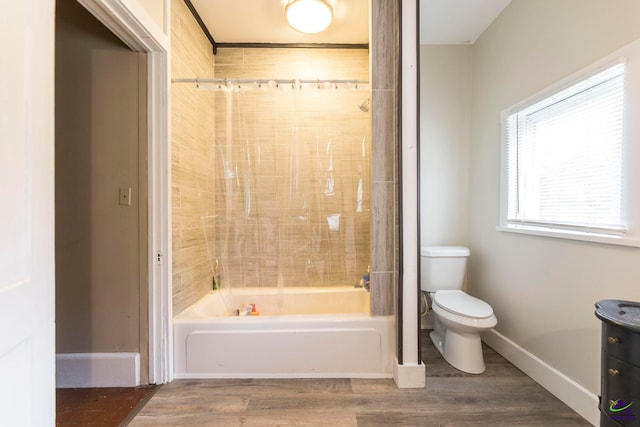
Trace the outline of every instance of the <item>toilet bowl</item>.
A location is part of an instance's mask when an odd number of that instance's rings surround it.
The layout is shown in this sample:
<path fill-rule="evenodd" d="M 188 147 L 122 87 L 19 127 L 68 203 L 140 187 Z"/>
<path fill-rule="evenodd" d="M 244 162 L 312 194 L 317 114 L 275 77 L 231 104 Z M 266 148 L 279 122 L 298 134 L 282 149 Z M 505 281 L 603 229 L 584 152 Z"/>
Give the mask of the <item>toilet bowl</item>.
<path fill-rule="evenodd" d="M 447 362 L 457 369 L 468 373 L 479 374 L 485 371 L 486 367 L 483 359 L 480 333 L 493 328 L 497 324 L 497 320 L 490 305 L 459 290 L 443 290 L 430 294 L 435 318 L 434 330 L 430 334 L 431 340 Z"/>
<path fill-rule="evenodd" d="M 475 374 L 479 374 L 485 371 L 480 335 L 482 331 L 490 330 L 497 324 L 497 320 L 489 304 L 462 291 L 466 268 L 466 260 L 470 253 L 468 248 L 457 246 L 435 246 L 421 248 L 421 289 L 430 296 L 432 309 L 434 313 L 434 329 L 430 334 L 431 340 L 449 364 L 462 371 Z"/>

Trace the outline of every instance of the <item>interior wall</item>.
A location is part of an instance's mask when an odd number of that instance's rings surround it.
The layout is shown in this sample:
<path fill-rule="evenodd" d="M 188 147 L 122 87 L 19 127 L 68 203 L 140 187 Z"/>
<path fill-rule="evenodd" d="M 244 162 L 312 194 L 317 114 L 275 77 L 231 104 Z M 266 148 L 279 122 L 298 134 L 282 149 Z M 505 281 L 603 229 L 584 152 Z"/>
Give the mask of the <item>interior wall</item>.
<path fill-rule="evenodd" d="M 500 111 L 552 84 L 640 37 L 640 1 L 629 0 L 514 0 L 475 44 L 473 62 L 470 191 L 470 244 L 469 291 L 492 304 L 498 320 L 497 331 L 596 395 L 599 391 L 600 359 L 600 321 L 594 317 L 594 302 L 603 299 L 640 300 L 640 276 L 639 249 L 635 248 L 508 233 L 498 231 L 500 202 Z"/>
<path fill-rule="evenodd" d="M 138 161 L 139 115 L 143 107 L 139 100 L 140 55 L 132 52 L 80 5 L 74 1 L 58 1 L 56 13 L 56 178 L 56 353 L 140 352 L 140 292 L 139 237 L 140 193 Z M 119 189 L 131 187 L 131 206 L 120 206 Z"/>
<path fill-rule="evenodd" d="M 142 6 L 157 25 L 161 29 L 166 32 L 165 24 L 166 14 L 165 8 L 169 7 L 169 0 L 138 0 Z"/>
<path fill-rule="evenodd" d="M 271 87 L 246 84 L 231 92 L 208 86 L 216 107 L 215 143 L 217 156 L 216 203 L 215 232 L 206 237 L 216 245 L 212 255 L 220 265 L 221 285 L 233 288 L 252 286 L 352 286 L 358 283 L 370 264 L 370 159 L 369 114 L 358 107 L 369 99 L 368 84 L 364 83 L 358 88 L 348 84 L 330 85 L 305 83 L 300 86 L 288 83 Z M 220 48 L 216 57 L 216 78 L 281 80 L 368 80 L 368 49 L 278 48 Z M 234 179 L 228 180 L 228 171 L 233 171 Z"/>
<path fill-rule="evenodd" d="M 420 50 L 420 202 L 421 246 L 457 245 L 468 246 L 469 210 L 469 184 L 471 113 L 472 45 L 421 45 Z"/>
<path fill-rule="evenodd" d="M 207 219 L 212 218 L 215 213 L 214 184 L 214 151 L 213 147 L 214 109 L 210 92 L 199 90 L 194 84 L 172 83 L 171 89 L 172 187 L 172 232 L 173 258 L 172 265 L 173 313 L 177 315 L 212 289 L 213 268 L 208 253 L 206 232 L 213 233 L 213 223 Z M 171 78 L 210 78 L 214 76 L 214 58 L 211 45 L 196 22 L 183 0 L 171 0 Z"/>

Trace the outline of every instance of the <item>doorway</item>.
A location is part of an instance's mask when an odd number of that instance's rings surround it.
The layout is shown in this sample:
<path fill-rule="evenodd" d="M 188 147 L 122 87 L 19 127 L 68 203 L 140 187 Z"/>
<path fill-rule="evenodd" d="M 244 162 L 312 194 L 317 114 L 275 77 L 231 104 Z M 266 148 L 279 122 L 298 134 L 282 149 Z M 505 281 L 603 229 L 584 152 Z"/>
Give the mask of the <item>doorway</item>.
<path fill-rule="evenodd" d="M 130 386 L 148 383 L 148 278 L 144 262 L 147 253 L 146 140 L 146 55 L 133 52 L 76 1 L 59 1 L 56 6 L 56 260 L 56 329 L 57 385 L 61 387 Z"/>
<path fill-rule="evenodd" d="M 171 287 L 171 236 L 170 205 L 171 201 L 170 184 L 170 166 L 171 159 L 169 129 L 169 78 L 168 55 L 169 50 L 168 21 L 170 15 L 167 0 L 152 4 L 162 12 L 162 20 L 156 23 L 149 20 L 149 16 L 129 3 L 118 0 L 76 0 L 131 50 L 146 55 L 146 141 L 147 153 L 140 158 L 146 171 L 148 244 L 143 248 L 146 252 L 141 257 L 148 283 L 148 305 L 141 308 L 141 316 L 148 321 L 147 335 L 148 341 L 144 347 L 148 349 L 149 361 L 148 380 L 149 384 L 162 384 L 172 380 Z"/>

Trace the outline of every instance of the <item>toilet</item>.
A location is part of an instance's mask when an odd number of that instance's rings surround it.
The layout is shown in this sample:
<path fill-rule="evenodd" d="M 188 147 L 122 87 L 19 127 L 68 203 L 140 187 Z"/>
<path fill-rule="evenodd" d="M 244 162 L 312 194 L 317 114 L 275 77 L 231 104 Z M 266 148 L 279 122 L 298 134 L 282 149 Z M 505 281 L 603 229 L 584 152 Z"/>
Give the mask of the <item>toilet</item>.
<path fill-rule="evenodd" d="M 426 246 L 421 248 L 421 289 L 429 294 L 434 315 L 434 329 L 430 334 L 431 340 L 447 362 L 458 370 L 478 375 L 486 370 L 481 346 L 480 333 L 493 328 L 497 323 L 492 307 L 485 302 L 462 291 L 466 269 L 466 262 L 470 252 L 468 248 L 457 246 Z"/>

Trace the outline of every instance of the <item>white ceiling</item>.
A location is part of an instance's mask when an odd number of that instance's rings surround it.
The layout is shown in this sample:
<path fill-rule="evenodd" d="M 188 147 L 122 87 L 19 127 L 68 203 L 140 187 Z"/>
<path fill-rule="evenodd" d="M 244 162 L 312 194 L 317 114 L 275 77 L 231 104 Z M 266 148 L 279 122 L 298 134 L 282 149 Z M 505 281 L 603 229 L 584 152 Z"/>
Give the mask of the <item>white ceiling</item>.
<path fill-rule="evenodd" d="M 368 44 L 368 23 L 369 19 L 368 8 L 369 0 L 328 0 L 334 7 L 334 19 L 328 29 L 318 34 L 304 34 L 295 30 L 288 25 L 285 18 L 284 10 L 287 0 L 191 0 L 216 42 L 221 43 L 297 43 Z"/>
<path fill-rule="evenodd" d="M 327 0 L 334 6 L 334 20 L 328 29 L 318 34 L 302 34 L 292 29 L 285 20 L 284 8 L 288 0 L 191 0 L 216 42 L 221 43 L 313 43 L 368 44 L 369 0 Z M 419 0 L 420 14 L 420 44 L 450 44 L 473 43 L 508 4 L 511 0 Z"/>
<path fill-rule="evenodd" d="M 512 0 L 420 0 L 420 44 L 473 44 L 510 2 Z"/>

